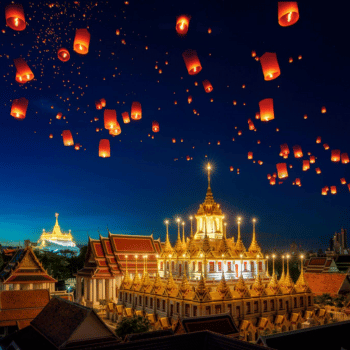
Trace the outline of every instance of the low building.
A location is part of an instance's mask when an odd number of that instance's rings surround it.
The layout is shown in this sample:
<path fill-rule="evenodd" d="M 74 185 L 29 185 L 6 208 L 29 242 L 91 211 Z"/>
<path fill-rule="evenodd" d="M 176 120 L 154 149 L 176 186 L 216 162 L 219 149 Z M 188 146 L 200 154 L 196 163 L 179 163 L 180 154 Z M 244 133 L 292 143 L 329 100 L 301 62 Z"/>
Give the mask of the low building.
<path fill-rule="evenodd" d="M 321 295 L 327 293 L 332 296 L 336 296 L 341 294 L 345 294 L 350 292 L 350 279 L 349 275 L 342 273 L 305 273 L 305 279 L 310 288 L 315 295 Z"/>
<path fill-rule="evenodd" d="M 305 273 L 348 273 L 350 270 L 350 255 L 338 255 L 333 257 L 329 256 L 325 257 L 312 257 L 305 260 L 304 269 Z"/>

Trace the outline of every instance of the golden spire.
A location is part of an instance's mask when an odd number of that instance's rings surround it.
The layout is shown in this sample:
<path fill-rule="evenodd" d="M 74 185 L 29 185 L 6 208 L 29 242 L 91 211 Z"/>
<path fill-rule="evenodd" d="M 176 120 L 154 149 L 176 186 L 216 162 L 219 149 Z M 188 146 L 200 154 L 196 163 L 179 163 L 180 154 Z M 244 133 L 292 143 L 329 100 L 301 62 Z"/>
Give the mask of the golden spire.
<path fill-rule="evenodd" d="M 241 273 L 241 275 L 238 280 L 238 281 L 235 286 L 235 290 L 242 296 L 246 293 L 247 289 L 246 285 L 244 281 L 243 275 Z"/>
<path fill-rule="evenodd" d="M 202 296 L 209 291 L 206 285 L 205 280 L 205 279 L 202 273 L 201 274 L 200 280 L 196 288 L 196 292 L 201 296 Z"/>
<path fill-rule="evenodd" d="M 287 273 L 283 283 L 283 286 L 286 288 L 292 288 L 294 285 L 292 278 L 290 277 L 289 270 L 289 260 L 290 256 L 291 255 L 287 254 Z"/>
<path fill-rule="evenodd" d="M 208 189 L 210 189 L 211 188 L 210 183 L 210 176 L 211 166 L 209 162 L 207 167 L 208 173 Z"/>
<path fill-rule="evenodd" d="M 265 274 L 267 278 L 271 277 L 269 276 L 268 265 L 269 257 L 267 254 L 266 257 L 267 261 L 266 259 L 267 264 L 266 269 L 266 274 Z"/>
<path fill-rule="evenodd" d="M 55 213 L 56 221 L 55 226 L 59 226 L 58 221 L 58 219 L 59 213 Z"/>
<path fill-rule="evenodd" d="M 209 162 L 207 166 L 208 176 L 208 187 L 204 203 L 204 205 L 211 207 L 215 204 L 213 197 L 212 191 L 211 188 L 210 177 L 210 173 L 212 168 Z"/>
<path fill-rule="evenodd" d="M 178 224 L 178 240 L 181 240 L 180 235 L 180 220 L 182 219 L 178 218 L 176 220 Z"/>
<path fill-rule="evenodd" d="M 241 217 L 238 217 L 237 221 L 238 225 L 238 236 L 237 241 L 235 245 L 235 249 L 239 252 L 244 252 L 246 250 L 243 243 L 241 239 L 240 227 L 241 221 Z"/>
<path fill-rule="evenodd" d="M 186 248 L 185 233 L 184 229 L 185 223 L 186 222 L 182 222 L 183 231 L 182 234 L 182 243 L 185 250 Z"/>
<path fill-rule="evenodd" d="M 154 279 L 154 285 L 153 283 L 154 288 L 158 289 L 159 288 L 163 286 L 163 284 L 158 272 L 157 270 L 155 281 Z"/>
<path fill-rule="evenodd" d="M 261 249 L 258 244 L 256 240 L 256 236 L 255 227 L 256 220 L 257 219 L 253 218 L 253 235 L 251 244 L 249 248 L 249 252 L 256 253 L 261 251 Z"/>
<path fill-rule="evenodd" d="M 167 220 L 165 220 L 166 230 L 166 239 L 164 249 L 164 251 L 166 254 L 174 252 L 173 251 L 173 249 L 170 242 L 168 229 L 169 223 L 169 221 Z"/>
<path fill-rule="evenodd" d="M 261 277 L 259 273 L 256 276 L 255 280 L 252 286 L 252 290 L 253 288 L 259 295 L 263 294 L 264 290 L 264 285 L 263 285 Z"/>
<path fill-rule="evenodd" d="M 171 270 L 169 276 L 166 287 L 169 291 L 170 290 L 176 287 L 176 285 L 172 275 L 172 274 Z"/>
<path fill-rule="evenodd" d="M 138 255 L 135 255 L 136 262 L 135 269 L 135 276 L 138 276 L 137 263 Z"/>
<path fill-rule="evenodd" d="M 202 249 L 205 254 L 209 253 L 211 250 L 209 239 L 208 234 L 207 236 L 207 232 L 205 232 L 205 235 L 203 240 Z"/>
<path fill-rule="evenodd" d="M 282 285 L 284 284 L 285 275 L 284 268 L 284 254 L 282 257 L 282 272 L 281 276 L 279 280 L 279 284 Z"/>
<path fill-rule="evenodd" d="M 279 285 L 277 279 L 276 274 L 273 274 L 269 282 L 267 287 L 271 290 L 274 294 L 281 293 Z"/>
<path fill-rule="evenodd" d="M 188 280 L 186 275 L 186 271 L 184 271 L 180 287 L 180 291 L 183 293 L 184 293 L 191 288 L 190 285 L 189 281 Z"/>
<path fill-rule="evenodd" d="M 226 292 L 230 291 L 230 289 L 228 285 L 227 284 L 226 279 L 225 281 L 224 271 L 222 271 L 222 277 L 220 282 L 216 289 L 217 291 L 218 292 L 222 294 L 226 294 Z"/>
<path fill-rule="evenodd" d="M 191 237 L 193 237 L 193 224 L 192 219 L 193 221 L 193 216 L 190 216 L 189 218 L 191 222 Z"/>
<path fill-rule="evenodd" d="M 309 288 L 304 276 L 303 261 L 304 256 L 302 254 L 301 257 L 301 272 L 296 284 L 296 287 L 301 288 L 306 291 Z"/>
<path fill-rule="evenodd" d="M 224 224 L 223 235 L 225 239 L 227 238 L 226 233 L 226 229 L 227 225 L 226 221 Z"/>
<path fill-rule="evenodd" d="M 178 224 L 178 236 L 175 246 L 175 250 L 178 255 L 182 253 L 183 249 L 183 246 L 180 235 L 180 218 L 177 218 L 176 220 Z"/>

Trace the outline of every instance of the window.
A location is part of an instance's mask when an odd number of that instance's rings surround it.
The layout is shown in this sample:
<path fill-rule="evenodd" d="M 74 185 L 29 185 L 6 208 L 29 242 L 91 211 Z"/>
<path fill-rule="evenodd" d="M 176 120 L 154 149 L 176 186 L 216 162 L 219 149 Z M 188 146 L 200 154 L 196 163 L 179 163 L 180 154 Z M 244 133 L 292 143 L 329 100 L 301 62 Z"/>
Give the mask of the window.
<path fill-rule="evenodd" d="M 300 307 L 303 307 L 304 305 L 304 301 L 303 297 L 300 297 Z"/>
<path fill-rule="evenodd" d="M 130 292 L 129 297 L 129 303 L 131 303 L 131 297 L 132 297 Z"/>
<path fill-rule="evenodd" d="M 228 261 L 227 266 L 228 271 L 231 271 L 232 265 L 231 267 L 231 262 L 229 262 Z"/>
<path fill-rule="evenodd" d="M 270 307 L 271 311 L 274 311 L 275 307 L 275 305 L 274 300 L 270 300 Z"/>
<path fill-rule="evenodd" d="M 122 301 L 122 292 L 119 293 L 119 297 Z"/>
<path fill-rule="evenodd" d="M 160 270 L 163 270 L 163 262 L 161 262 L 160 265 Z"/>
<path fill-rule="evenodd" d="M 153 308 L 153 298 L 150 298 L 150 307 Z"/>
<path fill-rule="evenodd" d="M 240 306 L 236 306 L 236 317 L 238 317 L 238 319 L 241 315 Z"/>
<path fill-rule="evenodd" d="M 179 275 L 181 275 L 182 271 L 182 264 L 179 264 Z"/>
<path fill-rule="evenodd" d="M 215 312 L 216 314 L 220 314 L 221 312 L 221 305 L 215 305 Z"/>
<path fill-rule="evenodd" d="M 162 302 L 162 308 L 165 312 L 165 305 L 166 307 L 165 301 L 164 299 Z"/>
<path fill-rule="evenodd" d="M 247 271 L 247 262 L 244 262 L 244 271 Z"/>
<path fill-rule="evenodd" d="M 167 260 L 166 264 L 166 268 L 168 272 L 169 270 L 169 262 Z"/>
<path fill-rule="evenodd" d="M 294 307 L 297 307 L 297 299 L 298 298 L 294 297 Z"/>
<path fill-rule="evenodd" d="M 261 273 L 262 269 L 262 261 L 259 261 L 258 266 L 259 266 L 259 270 Z"/>
<path fill-rule="evenodd" d="M 192 264 L 192 270 L 195 271 L 195 268 L 196 264 L 194 261 Z"/>
<path fill-rule="evenodd" d="M 148 297 L 145 297 L 145 306 L 148 307 Z"/>
<path fill-rule="evenodd" d="M 175 269 L 175 265 L 173 260 L 171 263 L 171 267 L 172 273 Z"/>
<path fill-rule="evenodd" d="M 202 262 L 198 262 L 198 272 L 201 272 L 202 270 Z"/>
<path fill-rule="evenodd" d="M 247 302 L 246 305 L 246 313 L 249 314 L 251 313 L 251 307 L 250 302 Z"/>
<path fill-rule="evenodd" d="M 222 270 L 222 262 L 220 262 L 222 261 L 218 262 L 218 271 L 221 272 Z"/>
<path fill-rule="evenodd" d="M 193 306 L 193 316 L 197 316 L 197 306 Z"/>
<path fill-rule="evenodd" d="M 258 311 L 258 301 L 254 301 L 254 313 L 257 313 Z"/>
<path fill-rule="evenodd" d="M 160 301 L 161 300 L 157 299 L 157 309 L 160 309 Z"/>
<path fill-rule="evenodd" d="M 311 296 L 308 296 L 308 304 L 310 307 L 311 303 Z"/>
<path fill-rule="evenodd" d="M 185 304 L 185 315 L 186 317 L 190 317 L 190 305 L 189 304 Z"/>
<path fill-rule="evenodd" d="M 279 299 L 279 309 L 283 309 L 283 300 L 281 299 Z"/>
<path fill-rule="evenodd" d="M 179 315 L 180 311 L 180 303 L 176 303 L 176 311 Z"/>
<path fill-rule="evenodd" d="M 264 300 L 263 303 L 263 311 L 266 312 L 267 310 L 267 300 Z"/>
<path fill-rule="evenodd" d="M 211 310 L 210 306 L 206 306 L 206 315 L 211 315 Z"/>
<path fill-rule="evenodd" d="M 139 296 L 139 305 L 142 305 L 142 298 L 143 297 Z"/>
<path fill-rule="evenodd" d="M 209 262 L 209 272 L 214 272 L 214 267 L 215 269 L 214 265 L 214 262 Z"/>

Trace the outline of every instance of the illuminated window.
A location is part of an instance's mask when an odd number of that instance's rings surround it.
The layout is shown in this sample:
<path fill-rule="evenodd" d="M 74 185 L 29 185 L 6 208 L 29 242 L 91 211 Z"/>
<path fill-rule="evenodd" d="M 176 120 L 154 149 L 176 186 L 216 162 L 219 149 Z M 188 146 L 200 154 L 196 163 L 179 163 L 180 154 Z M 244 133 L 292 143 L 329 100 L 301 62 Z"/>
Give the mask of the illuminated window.
<path fill-rule="evenodd" d="M 270 300 L 270 307 L 271 311 L 274 311 L 275 307 L 274 300 Z"/>
<path fill-rule="evenodd" d="M 218 262 L 218 271 L 220 271 L 221 273 L 222 269 L 222 262 Z"/>
<path fill-rule="evenodd" d="M 228 272 L 229 270 L 230 272 L 232 268 L 231 263 L 232 262 L 228 262 L 227 265 Z"/>
<path fill-rule="evenodd" d="M 251 313 L 251 307 L 250 302 L 247 302 L 246 305 L 246 312 L 247 314 Z"/>
<path fill-rule="evenodd" d="M 160 265 L 160 269 L 163 270 L 163 262 L 161 262 Z"/>
<path fill-rule="evenodd" d="M 244 271 L 247 271 L 247 262 L 244 262 Z"/>
<path fill-rule="evenodd" d="M 214 262 L 209 262 L 209 272 L 214 272 Z"/>

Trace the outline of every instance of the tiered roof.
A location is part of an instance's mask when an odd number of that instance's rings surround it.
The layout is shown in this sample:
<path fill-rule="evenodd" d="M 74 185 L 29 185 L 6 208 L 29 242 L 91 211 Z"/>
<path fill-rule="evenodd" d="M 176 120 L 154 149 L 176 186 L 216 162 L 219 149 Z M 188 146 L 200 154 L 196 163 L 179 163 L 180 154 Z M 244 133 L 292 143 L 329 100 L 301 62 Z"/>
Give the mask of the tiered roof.
<path fill-rule="evenodd" d="M 311 290 L 315 295 L 321 295 L 324 293 L 328 293 L 333 296 L 334 296 L 342 292 L 350 292 L 350 279 L 347 274 L 335 273 L 305 273 L 304 275 L 305 279 Z"/>

